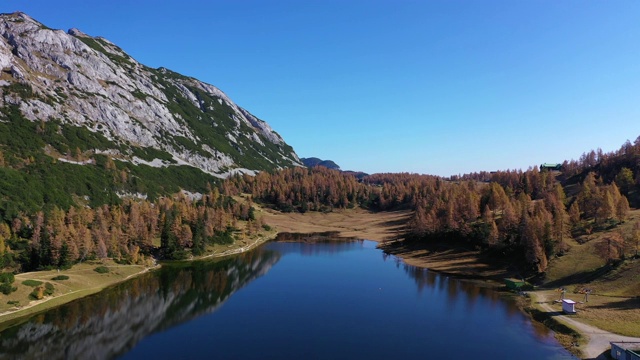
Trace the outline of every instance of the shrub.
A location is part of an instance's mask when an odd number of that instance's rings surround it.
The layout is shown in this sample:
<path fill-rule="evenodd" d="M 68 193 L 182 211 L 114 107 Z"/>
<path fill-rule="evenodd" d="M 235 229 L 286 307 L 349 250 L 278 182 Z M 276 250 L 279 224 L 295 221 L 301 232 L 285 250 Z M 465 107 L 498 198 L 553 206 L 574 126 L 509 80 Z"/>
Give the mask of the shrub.
<path fill-rule="evenodd" d="M 264 230 L 269 231 L 273 230 L 272 229 L 272 227 L 271 226 L 267 224 L 263 224 L 262 226 Z"/>
<path fill-rule="evenodd" d="M 0 292 L 6 295 L 8 295 L 12 292 L 16 291 L 17 289 L 18 288 L 14 287 L 9 283 L 3 283 L 0 283 Z"/>
<path fill-rule="evenodd" d="M 109 271 L 108 267 L 104 266 L 98 266 L 93 270 L 101 274 L 108 273 Z"/>
<path fill-rule="evenodd" d="M 5 283 L 12 284 L 15 280 L 14 274 L 12 273 L 0 273 L 0 283 Z"/>
<path fill-rule="evenodd" d="M 16 300 L 11 300 L 13 301 L 8 301 L 7 304 L 10 305 L 17 306 L 21 303 L 20 302 Z"/>
<path fill-rule="evenodd" d="M 30 293 L 29 298 L 33 300 L 41 300 L 44 296 L 44 287 L 42 286 L 38 286 L 34 288 L 34 290 Z"/>
<path fill-rule="evenodd" d="M 54 277 L 50 280 L 59 281 L 64 280 L 68 280 L 69 278 L 69 276 L 65 275 L 59 275 Z"/>
<path fill-rule="evenodd" d="M 44 295 L 46 295 L 48 296 L 53 294 L 55 289 L 54 285 L 48 282 L 46 283 L 45 284 Z"/>
<path fill-rule="evenodd" d="M 28 286 L 32 287 L 36 287 L 42 285 L 43 282 L 41 281 L 29 279 L 22 282 L 22 284 Z"/>
<path fill-rule="evenodd" d="M 12 292 L 17 290 L 17 288 L 12 286 L 12 284 L 15 280 L 15 278 L 13 273 L 1 273 L 0 276 L 0 292 L 6 295 L 8 295 Z"/>

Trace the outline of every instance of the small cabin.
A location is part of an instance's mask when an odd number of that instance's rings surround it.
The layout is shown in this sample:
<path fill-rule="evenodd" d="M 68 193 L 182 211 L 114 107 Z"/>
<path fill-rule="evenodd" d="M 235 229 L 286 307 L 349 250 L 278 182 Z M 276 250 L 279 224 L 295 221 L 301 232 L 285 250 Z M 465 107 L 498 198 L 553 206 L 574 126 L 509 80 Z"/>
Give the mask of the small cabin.
<path fill-rule="evenodd" d="M 568 299 L 563 299 L 562 302 L 562 309 L 565 314 L 576 314 L 575 306 L 576 302 L 572 300 Z"/>
<path fill-rule="evenodd" d="M 611 342 L 611 358 L 618 360 L 640 360 L 640 342 Z"/>
<path fill-rule="evenodd" d="M 526 283 L 525 281 L 521 280 L 520 280 L 505 278 L 504 281 L 506 287 L 510 290 L 520 290 Z"/>

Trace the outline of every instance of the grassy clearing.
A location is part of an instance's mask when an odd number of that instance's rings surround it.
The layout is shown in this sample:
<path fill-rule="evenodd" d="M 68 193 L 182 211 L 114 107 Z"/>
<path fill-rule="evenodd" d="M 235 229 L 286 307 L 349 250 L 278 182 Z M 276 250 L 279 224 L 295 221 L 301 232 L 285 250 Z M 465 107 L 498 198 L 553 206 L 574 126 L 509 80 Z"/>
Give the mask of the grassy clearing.
<path fill-rule="evenodd" d="M 6 322 L 36 313 L 97 292 L 109 286 L 124 280 L 134 275 L 144 272 L 149 269 L 140 265 L 120 265 L 110 261 L 102 262 L 88 262 L 75 265 L 71 269 L 59 271 L 55 270 L 26 273 L 16 275 L 14 285 L 18 290 L 8 295 L 0 295 L 0 321 L 4 327 Z M 29 295 L 34 290 L 30 284 L 38 282 L 54 284 L 54 291 L 52 296 L 48 296 L 41 300 L 30 300 Z M 97 266 L 105 266 L 109 269 L 108 273 L 101 274 L 94 271 Z M 53 280 L 60 275 L 68 276 L 68 279 Z"/>
<path fill-rule="evenodd" d="M 577 307 L 579 320 L 604 330 L 618 334 L 627 336 L 640 337 L 640 298 L 625 298 L 596 295 L 590 295 L 588 303 L 580 304 Z"/>
<path fill-rule="evenodd" d="M 596 244 L 601 241 L 611 232 L 620 232 L 624 236 L 630 232 L 634 223 L 640 219 L 640 210 L 632 210 L 626 222 L 612 229 L 583 236 L 577 239 L 568 242 L 570 249 L 566 255 L 555 259 L 550 263 L 543 286 L 550 289 L 562 286 L 567 289 L 566 297 L 578 301 L 584 301 L 584 295 L 579 293 L 582 289 L 587 288 L 592 290 L 588 303 L 577 304 L 578 314 L 575 319 L 607 331 L 622 335 L 640 337 L 640 279 L 640 259 L 634 259 L 635 249 L 631 246 L 626 247 L 627 260 L 614 264 L 608 264 L 604 259 L 597 255 Z M 553 296 L 553 290 L 549 290 L 546 296 Z"/>
<path fill-rule="evenodd" d="M 265 223 L 274 227 L 280 232 L 303 233 L 338 232 L 340 236 L 379 241 L 384 241 L 397 238 L 401 233 L 411 214 L 411 211 L 377 212 L 372 212 L 361 209 L 336 210 L 329 213 L 312 212 L 304 213 L 282 213 L 268 209 L 263 210 Z"/>

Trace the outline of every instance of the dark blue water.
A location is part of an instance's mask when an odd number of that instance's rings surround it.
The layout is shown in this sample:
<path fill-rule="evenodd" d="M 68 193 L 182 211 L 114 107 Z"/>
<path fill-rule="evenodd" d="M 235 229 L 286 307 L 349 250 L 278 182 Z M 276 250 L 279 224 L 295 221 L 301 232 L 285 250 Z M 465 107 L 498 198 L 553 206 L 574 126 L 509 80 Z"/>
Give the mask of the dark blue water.
<path fill-rule="evenodd" d="M 495 291 L 402 264 L 396 258 L 384 256 L 372 241 L 309 243 L 270 243 L 250 253 L 222 261 L 165 266 L 162 270 L 66 307 L 62 307 L 19 326 L 0 333 L 0 357 L 15 357 L 25 353 L 34 358 L 41 354 L 65 354 L 61 358 L 184 359 L 385 359 L 402 358 L 463 359 L 567 359 L 572 357 L 555 342 L 551 333 L 537 328 L 510 303 L 501 298 Z M 99 315 L 82 313 L 98 310 Z M 65 346 L 55 349 L 62 342 Z"/>

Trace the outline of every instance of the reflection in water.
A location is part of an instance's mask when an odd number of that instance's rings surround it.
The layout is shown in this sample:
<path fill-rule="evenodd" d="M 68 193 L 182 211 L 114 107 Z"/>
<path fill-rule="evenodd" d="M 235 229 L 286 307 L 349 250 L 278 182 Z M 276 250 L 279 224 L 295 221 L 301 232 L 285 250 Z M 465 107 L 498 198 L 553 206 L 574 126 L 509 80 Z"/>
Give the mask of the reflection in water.
<path fill-rule="evenodd" d="M 518 306 L 514 301 L 508 301 L 497 291 L 490 288 L 484 287 L 472 282 L 449 277 L 424 268 L 416 267 L 402 263 L 401 259 L 385 253 L 383 254 L 385 260 L 392 256 L 400 268 L 401 265 L 407 275 L 415 281 L 418 289 L 418 293 L 422 293 L 427 289 L 437 289 L 442 292 L 446 292 L 447 298 L 447 303 L 454 304 L 459 297 L 465 297 L 468 309 L 473 309 L 475 303 L 479 301 L 488 302 L 493 306 L 500 306 L 506 310 L 507 317 L 522 317 L 522 312 Z M 538 338 L 543 340 L 548 339 L 553 336 L 553 332 L 544 326 L 533 326 L 534 333 Z"/>
<path fill-rule="evenodd" d="M 174 326 L 215 310 L 235 292 L 253 280 L 269 271 L 272 266 L 280 260 L 280 254 L 272 251 L 259 249 L 220 262 L 197 262 L 175 265 L 165 265 L 159 270 L 136 278 L 95 295 L 62 306 L 31 318 L 27 322 L 4 331 L 0 335 L 0 358 L 43 359 L 109 359 L 126 352 L 147 335 Z"/>
<path fill-rule="evenodd" d="M 23 324 L 0 332 L 0 358 L 41 359 L 109 359 L 121 356 L 132 358 L 146 357 L 225 358 L 357 358 L 383 359 L 401 357 L 449 358 L 453 349 L 464 357 L 487 358 L 511 358 L 542 359 L 571 358 L 546 333 L 538 334 L 540 342 L 530 335 L 531 326 L 512 303 L 504 302 L 496 291 L 405 264 L 397 257 L 382 256 L 395 262 L 395 267 L 381 262 L 374 243 L 360 240 L 345 241 L 327 240 L 319 236 L 290 235 L 279 242 L 269 243 L 253 251 L 220 261 L 166 264 L 158 271 L 141 276 L 92 296 L 74 302 L 33 317 Z M 272 269 L 277 262 L 277 267 L 266 276 L 229 299 L 238 290 Z M 226 306 L 212 316 L 201 316 L 214 312 L 228 299 Z"/>
<path fill-rule="evenodd" d="M 335 254 L 341 252 L 362 248 L 364 240 L 360 239 L 344 237 L 338 236 L 339 232 L 324 232 L 320 233 L 312 233 L 308 234 L 300 233 L 279 233 L 274 242 L 266 245 L 267 248 L 276 249 L 280 254 L 297 253 L 307 256 L 311 256 L 325 254 Z"/>

